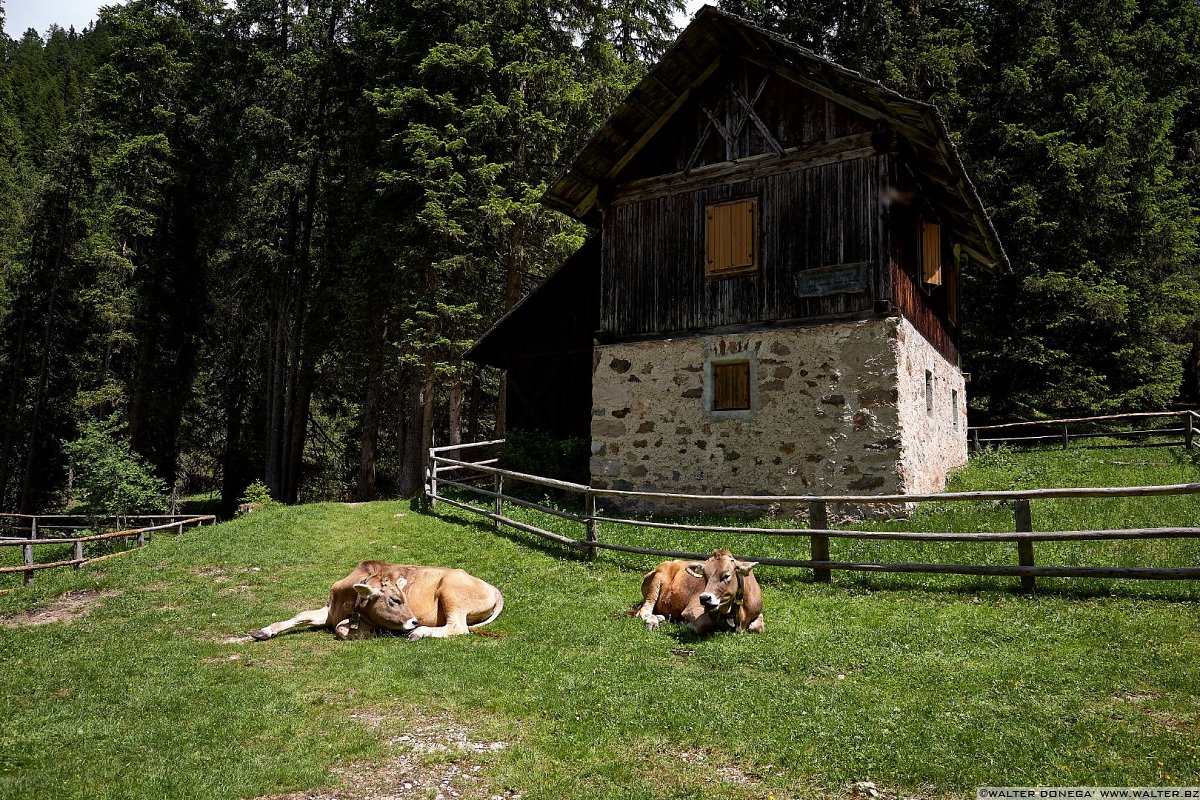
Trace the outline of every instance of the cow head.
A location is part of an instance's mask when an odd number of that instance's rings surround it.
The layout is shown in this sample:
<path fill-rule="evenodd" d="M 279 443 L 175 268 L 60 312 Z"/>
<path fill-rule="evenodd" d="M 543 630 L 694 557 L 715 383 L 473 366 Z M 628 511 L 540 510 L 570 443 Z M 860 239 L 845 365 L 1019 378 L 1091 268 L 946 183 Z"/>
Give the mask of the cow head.
<path fill-rule="evenodd" d="M 745 576 L 749 576 L 757 562 L 736 561 L 730 551 L 723 549 L 716 549 L 710 558 L 703 562 L 690 562 L 685 569 L 690 575 L 705 581 L 705 586 L 697 599 L 706 612 L 714 617 L 719 617 L 731 613 L 733 607 L 741 602 Z"/>
<path fill-rule="evenodd" d="M 408 606 L 406 597 L 403 591 L 408 582 L 405 578 L 397 576 L 373 575 L 353 586 L 359 598 L 358 605 L 361 613 L 376 625 L 394 630 L 409 632 L 418 627 L 420 623 Z"/>

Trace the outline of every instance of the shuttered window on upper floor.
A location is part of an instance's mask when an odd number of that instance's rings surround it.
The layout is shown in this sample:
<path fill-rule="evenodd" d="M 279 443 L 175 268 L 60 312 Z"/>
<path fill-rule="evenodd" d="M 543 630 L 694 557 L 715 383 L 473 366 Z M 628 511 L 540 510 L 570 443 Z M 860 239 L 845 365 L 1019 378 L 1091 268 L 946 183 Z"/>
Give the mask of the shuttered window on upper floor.
<path fill-rule="evenodd" d="M 705 272 L 707 277 L 718 278 L 755 272 L 759 266 L 759 201 L 755 198 L 708 205 L 705 210 L 706 259 Z"/>
<path fill-rule="evenodd" d="M 928 286 L 940 286 L 943 282 L 941 237 L 940 224 L 923 219 L 919 223 L 919 235 L 920 261 L 922 273 L 922 282 Z"/>
<path fill-rule="evenodd" d="M 713 364 L 713 411 L 751 410 L 750 361 L 739 361 Z"/>

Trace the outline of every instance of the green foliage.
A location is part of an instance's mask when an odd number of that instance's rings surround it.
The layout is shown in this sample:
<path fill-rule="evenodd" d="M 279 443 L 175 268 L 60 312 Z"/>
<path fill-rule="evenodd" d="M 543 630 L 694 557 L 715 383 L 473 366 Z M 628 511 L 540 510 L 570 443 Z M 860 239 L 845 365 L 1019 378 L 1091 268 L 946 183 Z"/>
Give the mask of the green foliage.
<path fill-rule="evenodd" d="M 505 443 L 499 455 L 501 467 L 514 471 L 559 479 L 585 485 L 589 482 L 590 443 L 584 439 L 571 437 L 561 438 L 537 431 L 510 430 L 506 434 Z"/>
<path fill-rule="evenodd" d="M 241 497 L 239 502 L 243 504 L 252 504 L 264 507 L 275 505 L 280 505 L 274 500 L 265 484 L 260 480 L 256 480 L 246 487 Z"/>
<path fill-rule="evenodd" d="M 115 414 L 107 419 L 82 422 L 78 439 L 63 444 L 74 478 L 72 489 L 77 505 L 73 507 L 80 513 L 103 517 L 161 511 L 165 506 L 166 483 L 152 475 L 144 461 L 132 452 L 122 425 Z"/>

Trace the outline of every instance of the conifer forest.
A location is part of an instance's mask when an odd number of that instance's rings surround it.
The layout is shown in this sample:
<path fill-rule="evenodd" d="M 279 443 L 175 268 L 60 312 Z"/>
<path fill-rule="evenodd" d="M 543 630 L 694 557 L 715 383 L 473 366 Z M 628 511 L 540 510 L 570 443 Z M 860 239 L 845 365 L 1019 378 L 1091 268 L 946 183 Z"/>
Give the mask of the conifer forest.
<path fill-rule="evenodd" d="M 87 30 L 9 31 L 0 2 L 0 510 L 29 513 L 62 508 L 71 497 L 72 458 L 97 431 L 141 460 L 152 477 L 177 494 L 217 493 L 227 513 L 255 480 L 277 501 L 406 497 L 420 491 L 428 446 L 496 436 L 503 376 L 462 360 L 468 346 L 583 243 L 588 229 L 538 202 L 544 190 L 676 35 L 683 0 L 139 0 L 105 8 Z M 1151 409 L 1196 402 L 1200 329 L 1200 3 L 1194 0 L 723 0 L 719 6 L 901 92 L 938 105 L 1011 260 L 1011 272 L 964 275 L 961 320 L 972 423 Z"/>

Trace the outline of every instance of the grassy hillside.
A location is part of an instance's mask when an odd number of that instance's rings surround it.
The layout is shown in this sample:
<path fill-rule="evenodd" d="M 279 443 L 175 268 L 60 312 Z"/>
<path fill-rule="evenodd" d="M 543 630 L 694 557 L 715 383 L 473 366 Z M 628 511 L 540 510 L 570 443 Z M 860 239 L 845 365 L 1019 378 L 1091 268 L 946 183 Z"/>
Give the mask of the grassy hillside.
<path fill-rule="evenodd" d="M 0 798 L 451 797 L 610 798 L 846 796 L 854 781 L 873 781 L 887 795 L 972 796 L 978 785 L 1163 785 L 1200 783 L 1200 700 L 1196 692 L 1200 645 L 1200 585 L 1050 583 L 1036 598 L 1016 594 L 1013 580 L 836 574 L 832 586 L 812 585 L 806 573 L 763 569 L 766 633 L 696 640 L 674 626 L 650 633 L 625 615 L 652 560 L 607 554 L 589 565 L 517 535 L 495 535 L 459 512 L 424 514 L 405 502 L 361 505 L 324 504 L 261 512 L 225 525 L 190 532 L 90 570 L 42 573 L 33 587 L 0 595 L 0 618 L 51 605 L 68 592 L 103 591 L 83 616 L 50 624 L 0 628 Z M 462 566 L 502 588 L 508 605 L 487 635 L 411 644 L 395 638 L 344 643 L 323 632 L 296 633 L 263 644 L 225 641 L 323 602 L 329 584 L 365 558 Z M 1146 449 L 988 456 L 958 478 L 960 488 L 1096 483 L 1164 483 L 1200 480 L 1200 468 L 1178 450 Z M 1091 520 L 1135 516 L 1196 524 L 1195 498 L 1070 510 L 1035 503 L 1035 525 L 1048 527 L 1096 527 Z M 908 524 L 946 530 L 948 522 L 1010 527 L 1010 511 L 986 506 L 970 512 L 930 508 Z M 1164 558 L 1199 561 L 1191 544 L 1171 541 Z M 1127 554 L 1063 552 L 1056 557 L 1090 563 Z"/>

